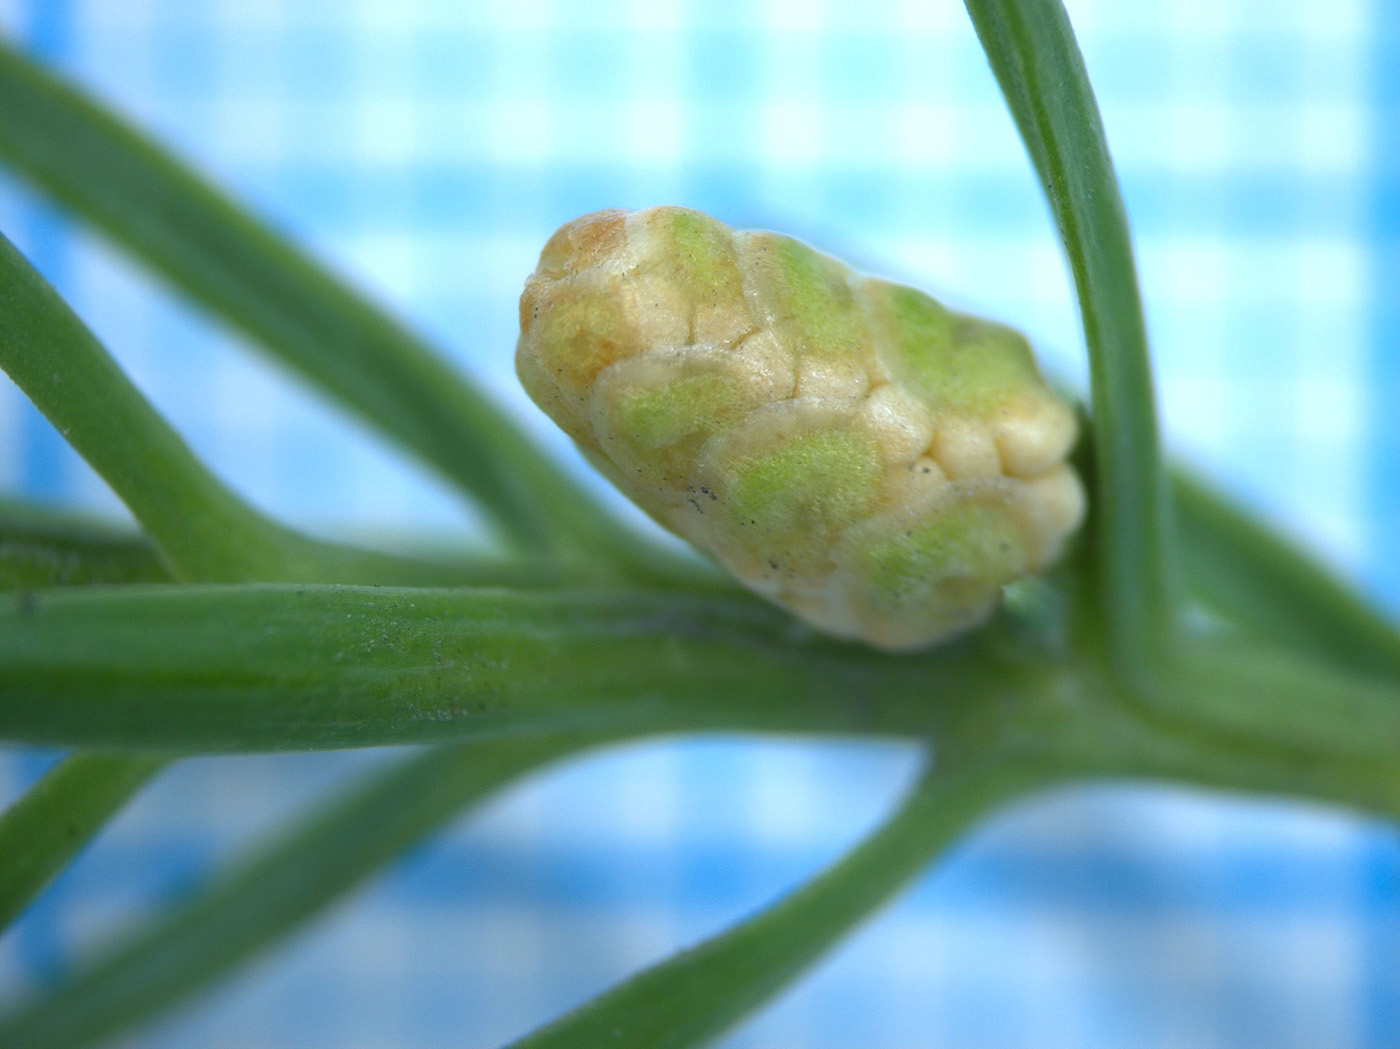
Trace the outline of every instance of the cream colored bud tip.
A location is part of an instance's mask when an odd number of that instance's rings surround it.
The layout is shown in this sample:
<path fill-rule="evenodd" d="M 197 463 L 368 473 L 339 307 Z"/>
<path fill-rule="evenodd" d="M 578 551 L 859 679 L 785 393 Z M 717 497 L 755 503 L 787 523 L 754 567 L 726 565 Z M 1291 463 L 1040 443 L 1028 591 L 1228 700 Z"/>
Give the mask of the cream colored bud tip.
<path fill-rule="evenodd" d="M 551 236 L 522 294 L 516 365 L 523 387 L 619 488 L 663 525 L 709 553 L 747 586 L 820 630 L 890 650 L 920 649 L 975 627 L 996 609 L 1004 585 L 1043 569 L 1058 557 L 1084 517 L 1084 490 L 1066 458 L 1077 436 L 1074 414 L 1043 382 L 1026 339 L 1009 328 L 947 309 L 920 291 L 863 275 L 785 235 L 734 230 L 699 212 L 675 206 L 603 211 L 574 220 Z"/>

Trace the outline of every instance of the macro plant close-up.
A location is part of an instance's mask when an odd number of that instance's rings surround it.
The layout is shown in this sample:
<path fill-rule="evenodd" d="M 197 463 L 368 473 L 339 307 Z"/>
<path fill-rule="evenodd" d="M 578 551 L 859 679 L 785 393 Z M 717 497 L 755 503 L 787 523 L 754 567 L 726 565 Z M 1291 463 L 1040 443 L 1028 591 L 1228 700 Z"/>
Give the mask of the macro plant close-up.
<path fill-rule="evenodd" d="M 0 1048 L 124 1045 L 395 1046 L 1383 1046 L 1400 1034 L 1400 578 L 1396 336 L 1400 336 L 1400 29 L 1381 3 L 1111 5 L 1035 0 L 806 5 L 327 3 L 9 0 L 0 19 L 0 463 Z"/>

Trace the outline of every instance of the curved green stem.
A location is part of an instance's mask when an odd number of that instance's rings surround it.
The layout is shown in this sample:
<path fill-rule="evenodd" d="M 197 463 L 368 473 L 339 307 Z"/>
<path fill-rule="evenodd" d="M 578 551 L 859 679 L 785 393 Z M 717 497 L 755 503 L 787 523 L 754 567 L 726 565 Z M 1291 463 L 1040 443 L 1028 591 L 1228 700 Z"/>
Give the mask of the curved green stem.
<path fill-rule="evenodd" d="M 167 763 L 160 757 L 95 754 L 89 753 L 67 757 L 0 816 L 0 931 L 17 915 L 80 850 L 116 811 Z"/>
<path fill-rule="evenodd" d="M 1174 626 L 1167 535 L 1167 486 L 1161 458 L 1147 340 L 1127 220 L 1096 105 L 1073 33 L 1059 0 L 966 0 L 970 15 L 1044 189 L 1073 272 L 1090 357 L 1096 489 L 1097 556 L 1116 665 L 1132 679 L 1155 661 Z"/>
<path fill-rule="evenodd" d="M 613 521 L 581 487 L 537 448 L 495 405 L 413 335 L 222 194 L 163 149 L 99 105 L 0 42 L 0 160 L 118 241 L 193 299 L 243 330 L 291 367 L 472 494 L 507 534 L 524 545 L 557 553 L 601 553 L 643 577 L 668 574 L 670 562 Z"/>
<path fill-rule="evenodd" d="M 1313 736 L 1251 719 L 1263 710 L 1262 696 L 1246 688 L 1218 690 L 1212 695 L 1227 709 L 1208 710 L 1209 698 L 1189 693 L 1190 681 L 1161 682 L 1152 706 L 1123 691 L 1105 661 L 1079 660 L 1075 690 L 1050 703 L 1034 702 L 1023 705 L 981 744 L 985 750 L 1053 757 L 1079 777 L 1149 780 L 1207 789 L 1325 803 L 1392 820 L 1400 819 L 1400 762 L 1383 747 L 1365 745 L 1363 726 L 1344 727 L 1348 712 L 1328 710 L 1329 703 L 1345 693 L 1346 679 L 1326 680 L 1311 697 L 1315 721 L 1334 720 L 1340 727 Z M 1394 736 L 1393 719 L 1383 731 Z M 1373 706 L 1370 716 L 1382 716 Z M 1295 698 L 1308 696 L 1301 688 Z"/>
<path fill-rule="evenodd" d="M 536 1033 L 511 1044 L 514 1049 L 600 1049 L 624 1046 L 675 1049 L 706 1044 L 784 988 L 929 864 L 940 851 L 996 806 L 1015 796 L 1056 780 L 1060 770 L 1024 763 L 937 770 L 928 774 L 885 824 L 840 861 L 778 903 L 729 930 L 640 973 Z"/>
<path fill-rule="evenodd" d="M 1199 478 L 1178 470 L 1173 474 L 1173 494 L 1184 576 L 1190 589 L 1211 611 L 1277 644 L 1365 672 L 1400 677 L 1400 629 L 1304 551 L 1231 502 Z"/>
<path fill-rule="evenodd" d="M 182 440 L 133 385 L 82 322 L 7 240 L 0 239 L 0 365 L 128 506 L 156 544 L 168 569 L 179 579 L 213 581 L 277 580 L 417 584 L 513 580 L 521 571 L 500 560 L 457 568 L 313 540 L 265 518 L 209 473 Z"/>
<path fill-rule="evenodd" d="M 1281 745 L 1355 756 L 1359 760 L 1400 761 L 1400 678 L 1390 675 L 1375 678 L 1337 671 L 1327 664 L 1310 661 L 1278 648 L 1232 640 L 1227 642 L 1199 639 L 1187 642 L 1160 678 L 1149 684 L 1154 709 L 1164 714 L 1211 726 L 1249 742 L 1273 741 Z"/>
<path fill-rule="evenodd" d="M 110 484 L 154 538 L 175 575 L 189 579 L 286 578 L 290 537 L 261 517 L 205 471 L 175 432 L 158 416 L 78 318 L 7 240 L 0 239 L 0 365 L 79 453 Z"/>

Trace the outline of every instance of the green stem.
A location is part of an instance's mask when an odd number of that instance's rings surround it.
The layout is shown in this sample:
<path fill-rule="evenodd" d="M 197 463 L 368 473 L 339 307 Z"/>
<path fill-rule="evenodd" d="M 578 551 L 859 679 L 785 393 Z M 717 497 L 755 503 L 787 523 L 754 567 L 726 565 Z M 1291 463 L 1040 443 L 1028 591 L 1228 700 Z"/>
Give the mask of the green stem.
<path fill-rule="evenodd" d="M 398 763 L 349 794 L 307 815 L 222 877 L 78 971 L 57 990 L 24 1005 L 0 1021 L 0 1043 L 10 1049 L 62 1046 L 69 1049 L 102 1043 L 190 997 L 325 910 L 404 851 L 495 790 L 541 766 L 598 741 L 591 737 L 554 737 L 437 748 Z"/>
<path fill-rule="evenodd" d="M 1082 609 L 1073 598 L 1067 613 L 1071 638 L 1064 656 L 1073 669 L 1055 688 L 994 711 L 984 721 L 964 720 L 957 741 L 964 752 L 1054 757 L 1078 777 L 1146 778 L 1209 788 L 1336 804 L 1391 819 L 1400 819 L 1400 767 L 1393 742 L 1400 734 L 1395 681 L 1366 679 L 1319 664 L 1287 663 L 1287 655 L 1271 649 L 1249 650 L 1207 639 L 1158 669 L 1150 681 L 1127 684 L 1111 663 L 1106 626 L 1089 595 Z"/>
<path fill-rule="evenodd" d="M 291 571 L 293 537 L 260 516 L 208 473 L 164 420 L 153 410 L 83 324 L 7 240 L 0 240 L 0 365 L 70 443 L 115 490 L 154 539 L 175 575 L 186 579 L 231 580 L 250 578 L 287 578 Z"/>
<path fill-rule="evenodd" d="M 674 1049 L 706 1043 L 789 983 L 926 864 L 961 831 L 1008 800 L 1057 782 L 1105 778 L 1163 779 L 1232 791 L 1338 801 L 1393 818 L 1400 816 L 1400 767 L 1393 761 L 1360 766 L 1352 760 L 1333 764 L 1309 754 L 1288 754 L 1220 740 L 1209 733 L 1164 729 L 1121 701 L 1066 703 L 1063 695 L 1055 702 L 1025 709 L 1032 716 L 998 720 L 996 731 L 981 749 L 980 763 L 948 768 L 929 776 L 894 818 L 846 858 L 776 906 L 726 932 L 641 973 L 538 1032 L 513 1044 L 513 1049 L 586 1049 L 605 1046 L 642 1045 Z"/>
<path fill-rule="evenodd" d="M 797 637 L 784 615 L 758 602 L 643 593 L 521 592 L 259 585 L 255 586 L 153 586 L 43 592 L 0 609 L 0 738 L 49 743 L 215 751 L 377 745 L 563 729 L 625 727 L 636 732 L 715 728 L 946 736 L 956 726 L 1020 726 L 1029 711 L 1072 712 L 1091 721 L 1124 702 L 1112 683 L 1094 676 L 1107 661 L 1091 637 L 1066 650 L 1036 639 L 1010 618 L 963 643 L 896 659 L 859 647 Z M 1389 760 L 1400 748 L 1400 690 L 1391 679 L 1371 680 L 1278 653 L 1201 641 L 1153 680 L 1153 711 L 1137 713 L 1251 745 L 1363 762 Z M 1038 727 L 1031 735 L 1053 737 L 1059 729 Z"/>
<path fill-rule="evenodd" d="M 688 1046 L 706 1042 L 780 989 L 926 862 L 948 837 L 1008 799 L 1055 782 L 1106 778 L 1160 779 L 1231 791 L 1338 802 L 1391 818 L 1400 817 L 1400 765 L 1389 759 L 1367 763 L 1298 750 L 1284 751 L 1223 738 L 1202 726 L 1170 726 L 1113 696 L 1111 686 L 1104 693 L 1087 686 L 1076 700 L 1062 693 L 1053 702 L 1027 705 L 1014 718 L 993 718 L 991 732 L 981 743 L 963 738 L 961 747 L 973 744 L 982 762 L 931 777 L 897 817 L 853 854 L 784 902 L 730 931 L 642 973 L 516 1045 L 516 1049 L 615 1045 Z M 1109 685 L 1107 670 L 1089 669 L 1085 678 Z"/>
<path fill-rule="evenodd" d="M 1097 555 L 1116 666 L 1133 679 L 1156 660 L 1174 625 L 1166 528 L 1167 488 L 1161 459 L 1147 341 L 1127 219 L 1105 141 L 1101 121 L 1070 24 L 1058 0 L 967 0 L 967 7 L 1046 194 L 1073 272 L 1090 357 L 1096 486 Z"/>
<path fill-rule="evenodd" d="M 78 754 L 66 758 L 0 816 L 0 914 L 0 930 L 4 929 L 135 792 L 166 765 L 162 758 L 96 754 Z"/>
<path fill-rule="evenodd" d="M 255 694 L 243 714 L 287 718 L 271 736 L 315 745 L 349 730 L 355 742 L 402 740 L 404 722 L 477 723 L 515 708 L 535 732 L 563 720 L 615 732 L 704 727 L 896 732 L 933 738 L 946 769 L 988 767 L 987 762 L 1061 771 L 1066 776 L 1132 776 L 1332 801 L 1400 817 L 1400 766 L 1382 746 L 1366 751 L 1345 730 L 1278 739 L 1268 725 L 1225 724 L 1219 715 L 1172 718 L 1127 701 L 1092 644 L 1056 658 L 1023 635 L 993 627 L 976 642 L 914 659 L 895 660 L 839 646 L 792 644 L 775 614 L 754 606 L 672 599 L 448 594 L 344 588 L 152 587 L 117 593 L 49 593 L 0 626 L 0 676 L 16 685 L 0 705 L 3 719 L 13 695 L 25 700 L 36 681 L 61 686 L 36 704 L 70 725 L 138 700 L 155 704 L 128 716 L 141 726 L 228 703 L 241 688 Z M 750 998 L 710 1014 L 682 995 L 674 1014 L 683 1033 L 721 1028 L 825 948 L 824 933 L 806 941 L 775 918 L 776 933 L 740 950 L 720 941 L 697 956 L 697 972 L 755 988 Z M 97 1015 L 124 1015 L 125 1002 L 142 1000 L 121 981 L 146 967 L 124 957 L 103 969 Z M 161 987 L 178 978 L 186 960 L 153 935 L 146 946 Z M 815 914 L 832 914 L 830 937 L 865 911 L 839 901 L 831 912 L 807 902 L 792 912 L 799 927 Z M 536 738 L 483 741 L 472 761 L 483 761 Z M 90 1007 L 82 1001 L 45 1009 L 46 1024 Z M 663 1001 L 686 981 L 667 980 L 642 995 Z M 195 924 L 218 931 L 228 920 L 221 910 Z M 730 961 L 751 957 L 760 968 L 737 975 Z M 314 739 L 304 735 L 307 720 L 328 719 Z M 606 707 L 625 688 L 623 718 Z M 540 672 L 556 659 L 567 679 Z M 288 695 L 298 696 L 296 710 L 276 709 Z M 26 630 L 49 617 L 46 634 Z M 888 857 L 870 863 L 871 873 L 884 869 Z"/>
<path fill-rule="evenodd" d="M 77 752 L 66 758 L 0 817 L 0 930 L 4 929 L 102 827 L 167 762 L 159 757 Z M 0 591 L 48 586 L 169 580 L 169 576 L 151 543 L 137 532 L 98 523 L 67 513 L 0 499 Z"/>
<path fill-rule="evenodd" d="M 1392 821 L 1400 820 L 1400 764 L 1388 756 L 1383 760 L 1359 758 L 1301 746 L 1283 747 L 1167 717 L 1120 704 L 1098 710 L 1094 718 L 1053 721 L 1034 753 L 1050 752 L 1082 778 L 1146 781 L 1246 795 L 1334 805 L 1352 814 L 1364 814 Z M 1031 732 L 1029 718 L 1024 730 Z"/>
<path fill-rule="evenodd" d="M 455 568 L 313 540 L 265 518 L 210 474 L 182 440 L 143 397 L 82 322 L 7 240 L 0 236 L 0 365 L 127 505 L 153 539 L 170 571 L 179 579 L 211 581 L 277 580 L 417 584 L 515 580 L 522 572 L 499 559 Z"/>
<path fill-rule="evenodd" d="M 0 591 L 91 584 L 169 582 L 172 578 L 150 538 L 128 527 L 65 510 L 0 497 Z M 338 565 L 347 582 L 383 585 L 506 587 L 528 589 L 580 585 L 593 579 L 590 573 L 571 574 L 559 563 L 516 559 L 485 551 L 448 551 L 441 544 L 405 543 L 405 547 L 425 551 L 419 556 L 396 556 L 325 544 L 324 563 Z M 698 572 L 690 588 L 699 593 L 718 592 L 721 588 Z"/>
<path fill-rule="evenodd" d="M 196 751 L 326 748 L 453 740 L 472 735 L 615 727 L 656 731 L 708 726 L 881 731 L 876 716 L 920 729 L 965 707 L 1031 686 L 1016 658 L 989 658 L 973 643 L 897 661 L 856 646 L 796 640 L 790 619 L 756 600 L 726 600 L 655 594 L 423 590 L 355 587 L 181 585 L 39 592 L 0 610 L 0 739 Z"/>
<path fill-rule="evenodd" d="M 640 973 L 545 1028 L 513 1044 L 514 1049 L 600 1049 L 623 1046 L 646 1046 L 650 1049 L 680 1049 L 709 1042 L 789 984 L 930 863 L 938 853 L 991 810 L 1012 797 L 1054 780 L 1058 773 L 1051 767 L 992 765 L 930 773 L 883 827 L 833 866 L 777 904 L 729 930 Z"/>
<path fill-rule="evenodd" d="M 133 530 L 11 500 L 0 499 L 0 591 L 101 583 L 166 582 L 171 578 L 149 538 Z"/>
<path fill-rule="evenodd" d="M 642 575 L 667 573 L 669 563 L 611 520 L 582 488 L 543 454 L 496 406 L 410 333 L 211 186 L 159 146 L 95 102 L 0 43 L 0 160 L 132 251 L 190 297 L 252 336 L 281 360 L 474 495 L 505 532 L 526 546 L 558 552 L 602 552 Z"/>
<path fill-rule="evenodd" d="M 1301 549 L 1258 521 L 1198 478 L 1176 470 L 1173 491 L 1184 574 L 1192 593 L 1200 598 L 1208 608 L 1228 620 L 1278 644 L 1364 672 L 1400 677 L 1400 629 Z"/>
<path fill-rule="evenodd" d="M 1254 742 L 1264 741 L 1374 761 L 1400 761 L 1400 677 L 1368 678 L 1299 657 L 1285 650 L 1238 641 L 1218 642 L 1199 639 L 1188 643 L 1159 680 L 1150 685 L 1154 709 L 1165 715 L 1182 718 Z"/>

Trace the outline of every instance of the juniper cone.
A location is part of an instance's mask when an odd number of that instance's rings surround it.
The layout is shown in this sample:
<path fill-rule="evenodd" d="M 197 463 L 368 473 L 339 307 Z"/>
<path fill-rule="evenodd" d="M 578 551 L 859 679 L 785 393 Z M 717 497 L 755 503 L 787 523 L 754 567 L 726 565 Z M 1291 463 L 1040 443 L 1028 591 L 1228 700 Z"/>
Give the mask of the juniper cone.
<path fill-rule="evenodd" d="M 521 297 L 517 371 L 527 392 L 574 440 L 594 465 L 657 521 L 711 554 L 749 588 L 829 633 L 893 650 L 921 648 L 977 625 L 994 610 L 1002 586 L 1050 565 L 1084 516 L 1084 491 L 1065 458 L 1075 438 L 1075 417 L 1041 379 L 1025 337 L 1004 326 L 951 311 L 917 290 L 863 275 L 787 236 L 733 230 L 704 214 L 674 206 L 633 211 L 599 211 L 564 225 L 547 243 Z"/>

